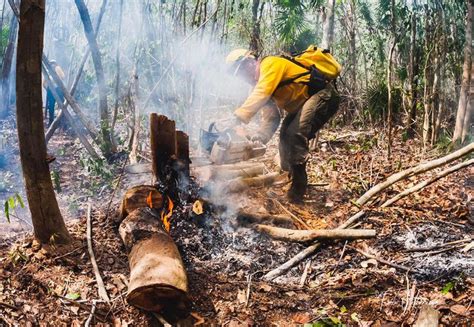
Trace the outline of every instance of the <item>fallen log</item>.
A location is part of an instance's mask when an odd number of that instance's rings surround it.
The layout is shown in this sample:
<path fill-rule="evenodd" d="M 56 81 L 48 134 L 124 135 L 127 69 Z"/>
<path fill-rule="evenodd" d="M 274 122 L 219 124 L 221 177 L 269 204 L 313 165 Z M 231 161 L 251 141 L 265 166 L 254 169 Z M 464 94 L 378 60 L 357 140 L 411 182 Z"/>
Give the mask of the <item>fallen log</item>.
<path fill-rule="evenodd" d="M 299 230 L 288 229 L 258 224 L 255 228 L 260 232 L 267 234 L 275 239 L 284 241 L 301 242 L 307 242 L 317 240 L 326 240 L 341 239 L 348 240 L 372 238 L 376 236 L 376 231 L 369 229 L 339 229 Z"/>
<path fill-rule="evenodd" d="M 225 192 L 233 193 L 240 192 L 252 187 L 265 187 L 270 186 L 278 182 L 283 181 L 284 175 L 280 175 L 279 173 L 271 173 L 265 175 L 253 177 L 245 178 L 239 178 L 229 181 L 225 188 Z"/>
<path fill-rule="evenodd" d="M 293 219 L 291 217 L 284 215 L 280 215 L 260 214 L 247 212 L 243 211 L 239 211 L 237 214 L 237 221 L 239 225 L 244 226 L 252 225 L 257 224 L 272 224 L 277 226 L 288 227 L 294 227 Z"/>
<path fill-rule="evenodd" d="M 145 310 L 155 312 L 162 311 L 176 315 L 184 314 L 189 308 L 189 300 L 187 296 L 188 284 L 185 269 L 179 252 L 173 240 L 165 230 L 158 211 L 150 208 L 140 208 L 130 212 L 120 225 L 119 233 L 129 253 L 130 277 L 126 299 L 129 304 Z"/>

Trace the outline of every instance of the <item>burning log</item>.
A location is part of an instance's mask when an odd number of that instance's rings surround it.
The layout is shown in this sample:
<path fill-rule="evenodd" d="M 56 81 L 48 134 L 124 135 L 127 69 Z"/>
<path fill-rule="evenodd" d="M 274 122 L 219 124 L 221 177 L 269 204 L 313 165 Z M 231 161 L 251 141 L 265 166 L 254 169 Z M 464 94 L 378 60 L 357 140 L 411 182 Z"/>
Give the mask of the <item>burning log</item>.
<path fill-rule="evenodd" d="M 153 186 L 149 185 L 141 185 L 133 187 L 126 192 L 123 198 L 119 211 L 119 215 L 120 221 L 126 218 L 128 214 L 139 208 L 147 207 L 154 208 L 161 208 L 163 205 L 163 197 L 161 193 Z"/>
<path fill-rule="evenodd" d="M 322 240 L 343 239 L 348 240 L 372 238 L 376 236 L 376 231 L 368 229 L 335 229 L 331 230 L 327 229 L 313 230 L 296 230 L 281 228 L 265 225 L 256 225 L 255 228 L 259 231 L 269 235 L 273 238 L 284 241 L 303 242 L 307 242 L 317 240 Z"/>
<path fill-rule="evenodd" d="M 156 312 L 160 311 L 171 312 L 176 315 L 182 314 L 188 310 L 189 302 L 187 295 L 188 288 L 186 272 L 179 252 L 173 240 L 165 230 L 163 223 L 158 215 L 157 210 L 150 208 L 138 208 L 130 213 L 122 222 L 119 228 L 120 235 L 129 253 L 130 275 L 130 280 L 126 299 L 129 304 L 145 310 Z"/>

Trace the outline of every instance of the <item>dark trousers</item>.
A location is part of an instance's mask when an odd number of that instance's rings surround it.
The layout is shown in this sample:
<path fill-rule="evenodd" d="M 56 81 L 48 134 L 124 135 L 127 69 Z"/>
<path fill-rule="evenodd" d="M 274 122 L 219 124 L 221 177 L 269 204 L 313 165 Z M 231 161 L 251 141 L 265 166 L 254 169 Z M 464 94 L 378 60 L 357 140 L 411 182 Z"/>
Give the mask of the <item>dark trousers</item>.
<path fill-rule="evenodd" d="M 287 115 L 283 121 L 280 131 L 279 151 L 282 170 L 289 171 L 290 166 L 303 164 L 308 160 L 309 146 L 309 140 L 315 137 L 316 132 L 320 130 L 338 110 L 340 99 L 339 94 L 330 82 L 326 88 L 315 94 L 306 101 L 300 110 L 295 113 Z"/>
<path fill-rule="evenodd" d="M 49 87 L 47 88 L 46 103 L 46 112 L 48 116 L 49 120 L 49 125 L 51 125 L 54 120 L 55 116 L 55 112 L 54 114 L 55 109 L 56 101 Z M 58 88 L 56 88 L 56 92 L 58 95 L 61 101 L 64 101 L 64 97 L 62 91 Z"/>

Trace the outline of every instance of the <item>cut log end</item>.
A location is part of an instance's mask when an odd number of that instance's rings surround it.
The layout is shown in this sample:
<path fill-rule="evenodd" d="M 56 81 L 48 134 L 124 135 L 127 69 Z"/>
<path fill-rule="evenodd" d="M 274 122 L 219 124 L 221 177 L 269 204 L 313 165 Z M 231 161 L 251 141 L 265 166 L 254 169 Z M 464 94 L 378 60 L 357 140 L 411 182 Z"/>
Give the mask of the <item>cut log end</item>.
<path fill-rule="evenodd" d="M 136 288 L 127 295 L 127 301 L 129 304 L 144 310 L 155 312 L 159 312 L 163 310 L 169 311 L 171 308 L 178 315 L 183 312 L 183 313 L 189 311 L 190 302 L 186 295 L 186 293 L 178 289 L 168 285 L 162 284 L 152 284 Z"/>

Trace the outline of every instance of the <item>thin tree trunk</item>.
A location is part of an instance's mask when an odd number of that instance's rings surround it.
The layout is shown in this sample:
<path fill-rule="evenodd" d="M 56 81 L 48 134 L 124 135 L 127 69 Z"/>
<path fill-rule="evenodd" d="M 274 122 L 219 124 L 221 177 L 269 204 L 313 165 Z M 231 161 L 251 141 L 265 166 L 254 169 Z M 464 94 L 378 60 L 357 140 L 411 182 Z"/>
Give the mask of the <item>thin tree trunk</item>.
<path fill-rule="evenodd" d="M 107 91 L 101 57 L 96 38 L 92 25 L 88 10 L 83 0 L 75 0 L 75 2 L 82 20 L 86 37 L 88 41 L 91 54 L 93 60 L 97 78 L 99 94 L 99 106 L 102 141 L 103 152 L 105 157 L 109 157 L 113 151 L 110 134 L 109 118 L 107 100 Z"/>
<path fill-rule="evenodd" d="M 473 102 L 474 100 L 474 83 L 472 82 L 474 79 L 474 65 L 472 65 L 471 70 L 471 76 L 470 93 L 468 103 L 466 110 L 467 110 L 464 118 L 463 129 L 462 138 L 462 142 L 464 143 L 469 135 L 472 136 L 471 132 L 473 123 L 474 113 L 473 114 L 474 108 Z"/>
<path fill-rule="evenodd" d="M 335 10 L 336 0 L 328 0 L 327 3 L 327 7 L 326 18 L 324 22 L 323 35 L 321 46 L 324 49 L 329 49 L 331 46 L 333 42 L 334 36 L 334 28 Z"/>
<path fill-rule="evenodd" d="M 467 4 L 466 27 L 466 37 L 464 51 L 464 59 L 462 81 L 459 100 L 456 118 L 456 123 L 453 138 L 453 143 L 460 142 L 464 142 L 462 135 L 467 135 L 467 131 L 464 130 L 466 116 L 469 98 L 469 92 L 471 80 L 472 58 L 472 31 L 473 9 L 472 0 L 466 0 Z"/>
<path fill-rule="evenodd" d="M 41 68 L 45 13 L 45 0 L 22 0 L 20 10 L 20 20 L 17 56 L 17 78 L 16 82 L 17 98 L 17 123 L 21 163 L 25 182 L 25 187 L 34 228 L 35 237 L 42 243 L 67 243 L 70 239 L 56 199 L 46 158 L 46 147 L 42 111 L 42 89 Z"/>
<path fill-rule="evenodd" d="M 2 90 L 0 108 L 0 118 L 4 117 L 8 114 L 10 101 L 10 74 L 12 69 L 12 65 L 17 36 L 18 26 L 18 20 L 14 14 L 11 19 L 10 24 L 9 38 L 7 46 L 3 60 L 1 76 L 2 84 Z"/>
<path fill-rule="evenodd" d="M 117 71 L 116 76 L 115 95 L 115 99 L 114 110 L 111 128 L 111 139 L 114 145 L 114 148 L 117 148 L 117 143 L 116 145 L 114 134 L 114 130 L 118 113 L 119 101 L 119 97 L 120 75 L 120 43 L 122 31 L 122 26 L 123 4 L 123 0 L 120 0 L 119 18 L 118 31 L 117 39 L 116 54 L 116 69 Z"/>
<path fill-rule="evenodd" d="M 260 2 L 260 0 L 252 0 L 252 30 L 249 47 L 250 49 L 251 50 L 258 54 L 260 51 L 260 28 L 258 18 L 258 10 Z"/>
<path fill-rule="evenodd" d="M 387 158 L 390 159 L 391 157 L 392 136 L 393 114 L 392 84 L 393 66 L 393 53 L 397 42 L 396 27 L 395 2 L 395 0 L 391 0 L 391 20 L 392 38 L 392 42 L 391 46 L 389 50 L 388 62 L 387 75 L 387 84 L 388 100 L 387 109 L 388 135 L 388 139 Z"/>
<path fill-rule="evenodd" d="M 416 31 L 417 27 L 416 14 L 416 0 L 414 0 L 413 3 L 411 17 L 411 26 L 410 49 L 409 74 L 410 84 L 410 110 L 408 119 L 407 134 L 408 138 L 412 138 L 415 136 L 417 111 L 416 110 L 417 102 L 418 66 L 416 43 Z"/>

